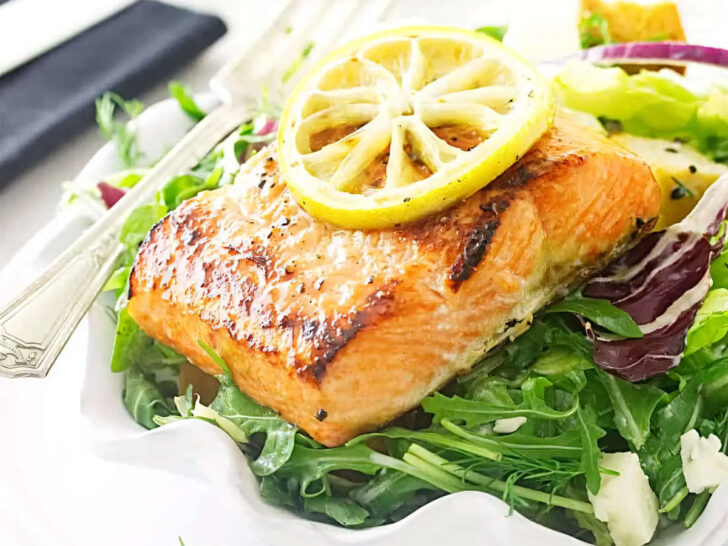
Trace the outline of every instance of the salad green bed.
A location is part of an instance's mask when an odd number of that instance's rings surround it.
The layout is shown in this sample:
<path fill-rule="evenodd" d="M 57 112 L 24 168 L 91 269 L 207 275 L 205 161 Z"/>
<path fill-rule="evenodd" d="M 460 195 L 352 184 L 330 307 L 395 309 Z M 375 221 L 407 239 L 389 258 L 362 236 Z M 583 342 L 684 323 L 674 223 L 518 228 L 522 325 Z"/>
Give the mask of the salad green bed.
<path fill-rule="evenodd" d="M 685 80 L 670 70 L 664 69 L 659 72 L 643 71 L 634 75 L 628 75 L 619 67 L 601 68 L 583 62 L 574 62 L 566 67 L 554 80 L 554 90 L 561 103 L 568 107 L 595 115 L 610 129 L 617 125 L 619 130 L 642 136 L 675 139 L 688 143 L 717 162 L 728 162 L 728 91 L 721 86 L 715 85 L 704 91 L 691 90 L 685 84 Z"/>
<path fill-rule="evenodd" d="M 629 315 L 605 302 L 574 295 L 542 312 L 527 332 L 503 347 L 384 430 L 360 436 L 341 447 L 326 448 L 269 409 L 258 405 L 235 386 L 225 363 L 200 339 L 200 344 L 222 368 L 218 394 L 209 406 L 202 405 L 190 389 L 178 396 L 177 380 L 184 357 L 146 336 L 125 311 L 128 276 L 137 248 L 151 227 L 169 211 L 197 193 L 230 183 L 236 172 L 228 158 L 233 153 L 235 166 L 253 144 L 269 141 L 274 134 L 258 134 L 270 121 L 264 117 L 246 125 L 189 171 L 170 180 L 153 203 L 136 210 L 125 224 L 120 240 L 128 247 L 123 263 L 106 286 L 116 291 L 118 323 L 111 368 L 125 374 L 123 400 L 132 417 L 144 427 L 152 428 L 182 419 L 203 419 L 225 430 L 248 456 L 264 499 L 314 519 L 356 528 L 369 527 L 399 520 L 424 504 L 447 493 L 474 490 L 497 495 L 517 511 L 542 524 L 601 545 L 613 543 L 606 525 L 595 517 L 586 491 L 597 492 L 606 473 L 599 464 L 602 453 L 628 451 L 636 453 L 659 501 L 662 523 L 693 524 L 704 508 L 710 494 L 690 495 L 685 484 L 680 454 L 680 435 L 695 427 L 701 435 L 716 434 L 725 450 L 728 436 L 728 245 L 710 269 L 714 284 L 689 333 L 683 362 L 665 375 L 640 383 L 629 383 L 606 373 L 593 364 L 592 346 L 574 312 L 619 335 L 639 338 L 639 330 Z M 603 104 L 600 92 L 585 93 L 567 77 L 557 81 L 571 106 L 621 121 L 625 129 L 650 134 L 678 131 L 665 118 L 696 121 L 687 136 L 720 159 L 723 144 L 712 144 L 702 115 L 710 99 L 700 103 L 645 74 L 636 90 L 624 85 L 621 76 L 610 73 L 600 90 L 627 93 L 628 105 L 643 104 L 647 93 L 655 109 L 625 107 L 618 111 Z M 116 140 L 122 157 L 135 158 L 134 134 L 113 119 L 114 104 L 134 116 L 138 108 L 113 95 L 100 100 L 99 115 L 104 133 Z M 186 113 L 196 120 L 204 115 L 184 88 L 173 84 L 170 89 Z M 514 433 L 495 432 L 495 421 L 520 417 L 527 419 Z M 133 185 L 142 175 L 131 173 L 115 181 L 121 187 Z M 688 109 L 671 108 L 676 103 L 691 105 Z M 711 134 L 722 136 L 722 125 Z"/>

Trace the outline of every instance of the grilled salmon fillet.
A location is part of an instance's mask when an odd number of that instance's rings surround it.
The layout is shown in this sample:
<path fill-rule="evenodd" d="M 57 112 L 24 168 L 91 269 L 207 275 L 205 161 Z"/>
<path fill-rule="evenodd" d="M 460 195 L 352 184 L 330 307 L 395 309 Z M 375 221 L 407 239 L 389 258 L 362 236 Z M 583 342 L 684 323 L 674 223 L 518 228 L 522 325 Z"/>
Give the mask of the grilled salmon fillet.
<path fill-rule="evenodd" d="M 384 425 L 459 374 L 466 371 L 496 344 L 527 329 L 535 312 L 593 273 L 655 223 L 661 193 L 648 167 L 634 155 L 564 114 L 558 114 L 554 125 L 527 154 L 490 185 L 449 210 L 410 225 L 382 231 L 348 231 L 317 221 L 297 206 L 280 177 L 273 148 L 265 149 L 243 168 L 234 185 L 201 194 L 183 203 L 153 228 L 142 245 L 131 274 L 128 311 L 146 333 L 182 353 L 203 370 L 213 375 L 222 372 L 197 343 L 204 340 L 227 361 L 237 386 L 257 401 L 274 409 L 328 447 L 338 445 L 359 434 Z"/>

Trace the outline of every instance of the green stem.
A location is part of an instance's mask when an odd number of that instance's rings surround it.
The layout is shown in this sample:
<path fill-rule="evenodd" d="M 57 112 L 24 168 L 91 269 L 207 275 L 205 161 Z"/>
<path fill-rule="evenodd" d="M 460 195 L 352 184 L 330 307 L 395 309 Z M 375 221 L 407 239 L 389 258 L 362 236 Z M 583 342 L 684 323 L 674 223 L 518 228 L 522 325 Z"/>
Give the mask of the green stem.
<path fill-rule="evenodd" d="M 686 528 L 690 528 L 702 513 L 710 497 L 711 492 L 709 490 L 705 490 L 699 494 L 686 514 L 684 520 L 684 524 Z"/>
<path fill-rule="evenodd" d="M 374 451 L 370 458 L 372 462 L 386 468 L 390 468 L 420 479 L 435 486 L 449 493 L 463 491 L 462 482 L 454 476 L 443 472 L 430 472 L 430 469 L 423 469 L 412 465 L 405 461 L 386 455 Z"/>
<path fill-rule="evenodd" d="M 475 445 L 470 441 L 463 441 L 459 439 L 445 436 L 436 433 L 424 432 L 412 434 L 412 436 L 426 442 L 437 446 L 462 452 L 486 458 L 495 461 L 500 461 L 502 457 L 501 453 L 492 450 L 481 445 Z"/>
<path fill-rule="evenodd" d="M 470 482 L 479 486 L 483 489 L 488 491 L 505 492 L 508 486 L 505 481 L 499 480 L 476 472 L 470 471 L 435 454 L 416 444 L 412 444 L 404 458 L 410 465 L 415 466 L 425 463 L 429 467 L 427 471 L 434 470 L 444 471 L 458 477 L 465 482 Z M 520 486 L 511 486 L 514 493 L 520 497 L 549 505 L 561 507 L 576 511 L 593 514 L 593 508 L 590 503 L 547 493 Z"/>
<path fill-rule="evenodd" d="M 686 486 L 683 486 L 659 511 L 661 513 L 669 513 L 681 503 L 689 493 L 689 492 Z"/>

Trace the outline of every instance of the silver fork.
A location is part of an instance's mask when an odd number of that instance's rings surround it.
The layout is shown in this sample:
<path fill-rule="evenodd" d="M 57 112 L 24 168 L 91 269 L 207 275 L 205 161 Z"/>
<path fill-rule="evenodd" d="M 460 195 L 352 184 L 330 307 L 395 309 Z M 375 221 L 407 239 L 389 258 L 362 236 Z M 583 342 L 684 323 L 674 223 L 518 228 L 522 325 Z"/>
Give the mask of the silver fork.
<path fill-rule="evenodd" d="M 155 194 L 170 177 L 192 167 L 220 141 L 253 115 L 255 96 L 263 84 L 272 87 L 280 84 L 282 75 L 300 55 L 306 44 L 313 43 L 312 53 L 303 64 L 308 65 L 367 15 L 374 21 L 380 18 L 390 4 L 390 0 L 340 0 L 334 3 L 327 0 L 289 0 L 271 25 L 245 53 L 222 68 L 210 82 L 210 86 L 221 102 L 221 106 L 211 112 L 179 141 L 132 190 L 46 268 L 44 272 L 19 295 L 0 309 L 0 375 L 10 377 L 32 376 L 45 377 L 76 327 L 94 301 L 117 264 L 124 248 L 118 241 L 119 230 L 128 214 L 137 207 L 151 201 Z"/>

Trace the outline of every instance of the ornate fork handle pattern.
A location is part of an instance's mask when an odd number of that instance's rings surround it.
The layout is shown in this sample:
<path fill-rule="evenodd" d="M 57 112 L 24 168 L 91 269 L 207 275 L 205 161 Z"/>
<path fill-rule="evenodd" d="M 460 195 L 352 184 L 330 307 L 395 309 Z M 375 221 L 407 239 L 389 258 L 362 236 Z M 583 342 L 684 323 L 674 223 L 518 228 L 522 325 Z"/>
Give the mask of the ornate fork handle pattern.
<path fill-rule="evenodd" d="M 170 177 L 191 167 L 223 138 L 249 117 L 249 110 L 240 105 L 226 104 L 209 114 L 186 135 L 149 173 L 145 178 L 53 262 L 41 275 L 16 298 L 0 309 L 0 375 L 10 377 L 45 377 L 72 333 L 95 299 L 115 267 L 124 248 L 118 241 L 118 233 L 129 212 L 152 199 L 155 193 Z"/>

